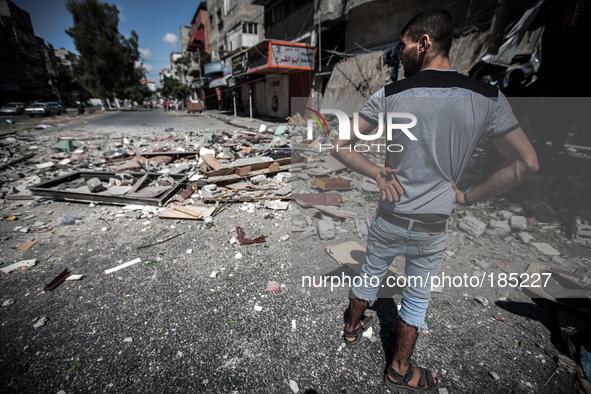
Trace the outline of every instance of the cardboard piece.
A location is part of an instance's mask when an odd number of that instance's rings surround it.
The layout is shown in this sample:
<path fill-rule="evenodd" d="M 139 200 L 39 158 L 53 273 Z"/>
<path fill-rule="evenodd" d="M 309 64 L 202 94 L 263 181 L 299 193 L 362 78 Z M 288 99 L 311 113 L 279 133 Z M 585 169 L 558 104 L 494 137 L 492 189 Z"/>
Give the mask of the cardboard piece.
<path fill-rule="evenodd" d="M 28 242 L 21 245 L 16 249 L 18 250 L 25 251 L 29 249 L 39 241 L 31 241 L 33 242 Z"/>
<path fill-rule="evenodd" d="M 354 241 L 350 241 L 340 244 L 326 247 L 325 250 L 330 257 L 340 264 L 346 266 L 357 273 L 360 273 L 365 260 L 366 248 Z M 383 280 L 390 276 L 396 276 L 397 272 L 393 266 L 390 266 Z"/>

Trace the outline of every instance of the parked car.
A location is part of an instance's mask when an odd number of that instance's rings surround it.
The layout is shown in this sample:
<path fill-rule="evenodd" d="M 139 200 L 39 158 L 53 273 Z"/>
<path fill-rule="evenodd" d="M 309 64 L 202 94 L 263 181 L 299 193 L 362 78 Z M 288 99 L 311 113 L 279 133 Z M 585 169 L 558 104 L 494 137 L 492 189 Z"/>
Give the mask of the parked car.
<path fill-rule="evenodd" d="M 4 106 L 0 109 L 0 113 L 4 115 L 13 114 L 17 114 L 21 115 L 25 113 L 25 109 L 26 105 L 22 103 L 18 102 L 14 103 L 9 103 Z"/>
<path fill-rule="evenodd" d="M 66 107 L 67 108 L 77 108 L 77 105 L 73 103 L 66 101 L 61 101 L 60 103 Z"/>
<path fill-rule="evenodd" d="M 61 107 L 56 103 L 50 102 L 48 103 L 35 103 L 31 105 L 25 109 L 25 113 L 32 117 L 36 115 L 46 116 L 57 115 L 62 114 L 60 113 L 65 113 L 65 108 Z"/>
<path fill-rule="evenodd" d="M 48 104 L 51 104 L 57 108 L 58 108 L 58 115 L 61 114 L 66 114 L 67 112 L 66 108 L 62 103 L 58 102 L 52 102 Z"/>

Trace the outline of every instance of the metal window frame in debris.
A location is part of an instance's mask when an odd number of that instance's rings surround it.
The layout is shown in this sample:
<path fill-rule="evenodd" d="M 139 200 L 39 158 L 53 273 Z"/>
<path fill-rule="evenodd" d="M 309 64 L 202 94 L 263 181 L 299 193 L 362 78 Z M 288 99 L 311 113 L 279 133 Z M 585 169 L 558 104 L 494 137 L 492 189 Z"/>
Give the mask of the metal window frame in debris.
<path fill-rule="evenodd" d="M 82 178 L 86 180 L 93 178 L 98 178 L 102 181 L 109 181 L 110 178 L 114 178 L 123 173 L 131 175 L 136 179 L 143 177 L 147 173 L 137 172 L 102 172 L 80 171 L 61 176 L 41 183 L 29 188 L 33 195 L 44 196 L 67 200 L 84 201 L 95 201 L 126 205 L 131 204 L 137 204 L 155 206 L 163 206 L 179 190 L 188 182 L 188 175 L 182 174 L 169 174 L 170 177 L 177 181 L 173 186 L 165 192 L 158 198 L 153 198 L 126 196 L 117 196 L 57 190 L 50 189 L 63 183 L 73 181 Z M 163 173 L 149 172 L 146 181 L 157 180 Z"/>

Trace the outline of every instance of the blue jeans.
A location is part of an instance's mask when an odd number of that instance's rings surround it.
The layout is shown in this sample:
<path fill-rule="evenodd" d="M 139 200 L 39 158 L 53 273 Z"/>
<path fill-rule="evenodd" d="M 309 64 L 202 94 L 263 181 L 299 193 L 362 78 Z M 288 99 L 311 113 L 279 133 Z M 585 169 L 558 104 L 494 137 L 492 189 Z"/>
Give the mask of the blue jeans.
<path fill-rule="evenodd" d="M 447 242 L 447 223 L 444 231 L 438 233 L 420 232 L 410 230 L 415 220 L 411 220 L 407 229 L 393 225 L 376 214 L 373 219 L 369 230 L 365 260 L 360 276 L 367 279 L 355 282 L 352 291 L 357 298 L 368 301 L 371 306 L 377 298 L 377 293 L 380 287 L 397 285 L 391 276 L 385 285 L 382 281 L 390 265 L 397 255 L 404 255 L 406 258 L 404 282 L 398 277 L 398 285 L 403 285 L 403 298 L 399 316 L 408 324 L 422 330 L 427 329 L 425 317 L 431 290 L 431 278 L 437 275 L 441 267 L 443 255 Z"/>

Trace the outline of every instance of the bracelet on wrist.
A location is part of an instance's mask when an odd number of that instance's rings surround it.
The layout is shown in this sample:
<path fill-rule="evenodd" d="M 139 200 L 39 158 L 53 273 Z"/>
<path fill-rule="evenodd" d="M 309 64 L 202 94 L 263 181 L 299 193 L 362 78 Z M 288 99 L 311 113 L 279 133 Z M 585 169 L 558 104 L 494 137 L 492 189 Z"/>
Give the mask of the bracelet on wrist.
<path fill-rule="evenodd" d="M 468 200 L 467 194 L 469 193 L 464 193 L 464 201 L 467 206 L 471 206 L 474 204 L 472 203 Z"/>

